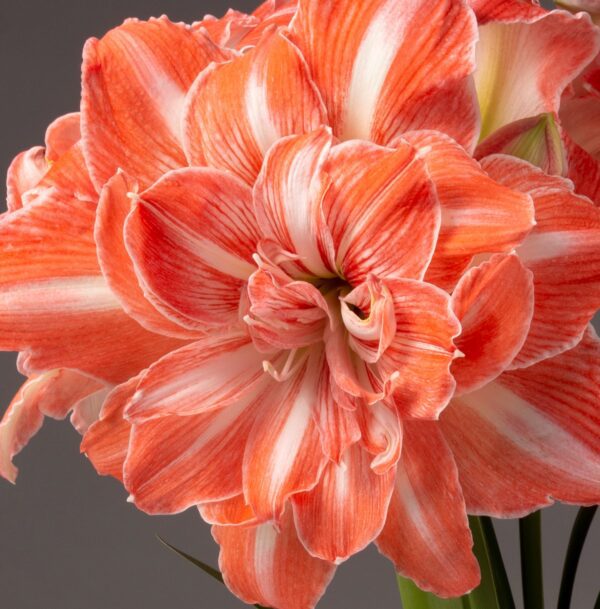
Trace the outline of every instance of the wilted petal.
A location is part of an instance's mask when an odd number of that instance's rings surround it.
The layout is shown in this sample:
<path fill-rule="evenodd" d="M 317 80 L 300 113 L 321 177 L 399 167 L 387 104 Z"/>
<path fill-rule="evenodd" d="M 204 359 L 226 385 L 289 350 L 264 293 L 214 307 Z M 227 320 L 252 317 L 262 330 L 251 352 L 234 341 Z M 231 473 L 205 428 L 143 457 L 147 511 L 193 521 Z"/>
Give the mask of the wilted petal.
<path fill-rule="evenodd" d="M 91 378 L 72 370 L 62 369 L 55 369 L 29 379 L 23 384 L 9 406 L 0 423 L 0 476 L 14 483 L 18 472 L 11 459 L 22 450 L 41 427 L 45 416 L 57 419 L 64 419 L 79 401 L 104 388 L 102 384 Z"/>
<path fill-rule="evenodd" d="M 213 525 L 230 526 L 257 524 L 257 519 L 252 509 L 245 501 L 243 494 L 241 494 L 230 498 L 214 502 L 204 503 L 198 506 L 201 517 L 206 522 Z"/>

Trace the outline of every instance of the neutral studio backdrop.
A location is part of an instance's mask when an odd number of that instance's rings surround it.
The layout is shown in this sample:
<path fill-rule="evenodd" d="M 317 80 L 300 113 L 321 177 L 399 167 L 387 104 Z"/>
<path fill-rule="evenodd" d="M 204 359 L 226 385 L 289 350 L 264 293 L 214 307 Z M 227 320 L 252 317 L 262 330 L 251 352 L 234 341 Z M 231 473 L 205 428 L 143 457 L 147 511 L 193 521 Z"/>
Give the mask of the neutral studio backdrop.
<path fill-rule="evenodd" d="M 208 529 L 193 510 L 175 517 L 148 517 L 126 502 L 126 493 L 115 480 L 98 477 L 79 451 L 79 437 L 67 422 L 49 421 L 16 461 L 21 471 L 16 487 L 0 479 L 0 609 L 238 609 L 245 606 L 216 582 L 163 548 L 155 539 L 155 533 L 216 566 L 217 550 Z M 221 15 L 229 5 L 249 12 L 255 3 L 245 0 L 49 0 L 0 0 L 0 170 L 4 174 L 13 156 L 22 149 L 42 143 L 46 125 L 57 116 L 78 109 L 80 80 L 79 68 L 82 43 L 90 36 L 99 36 L 131 15 L 144 18 L 165 13 L 174 20 L 195 21 L 206 13 Z M 319 607 L 323 609 L 394 609 L 400 606 L 392 566 L 373 547 L 342 565 Z M 575 508 L 556 506 L 544 512 L 546 591 L 549 607 L 555 604 L 563 557 Z M 576 585 L 573 609 L 591 609 L 600 583 L 600 518 L 589 536 Z M 515 591 L 520 603 L 517 528 L 515 521 L 499 523 L 497 528 Z M 14 354 L 4 353 L 0 355 L 0 414 L 5 409 L 22 380 L 16 372 Z"/>

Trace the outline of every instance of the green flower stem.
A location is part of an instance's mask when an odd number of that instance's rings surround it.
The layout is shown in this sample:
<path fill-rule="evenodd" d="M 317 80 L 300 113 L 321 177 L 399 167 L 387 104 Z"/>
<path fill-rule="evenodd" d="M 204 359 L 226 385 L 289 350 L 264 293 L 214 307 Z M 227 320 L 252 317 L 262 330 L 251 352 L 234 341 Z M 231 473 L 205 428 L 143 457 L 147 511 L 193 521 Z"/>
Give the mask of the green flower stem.
<path fill-rule="evenodd" d="M 575 578 L 582 550 L 590 527 L 598 506 L 580 508 L 574 523 L 568 545 L 562 576 L 558 604 L 556 609 L 569 609 L 570 607 Z M 600 609 L 600 594 L 595 608 Z"/>
<path fill-rule="evenodd" d="M 544 609 L 542 553 L 541 530 L 541 513 L 537 511 L 519 520 L 520 547 L 521 553 L 521 566 L 524 606 L 528 609 Z"/>
<path fill-rule="evenodd" d="M 492 523 L 489 518 L 470 517 L 470 524 L 474 542 L 474 552 L 478 559 L 480 565 L 482 577 L 481 584 L 469 594 L 459 598 L 449 599 L 441 599 L 430 593 L 422 591 L 409 580 L 398 574 L 398 584 L 403 605 L 407 609 L 515 609 L 515 606 Z"/>

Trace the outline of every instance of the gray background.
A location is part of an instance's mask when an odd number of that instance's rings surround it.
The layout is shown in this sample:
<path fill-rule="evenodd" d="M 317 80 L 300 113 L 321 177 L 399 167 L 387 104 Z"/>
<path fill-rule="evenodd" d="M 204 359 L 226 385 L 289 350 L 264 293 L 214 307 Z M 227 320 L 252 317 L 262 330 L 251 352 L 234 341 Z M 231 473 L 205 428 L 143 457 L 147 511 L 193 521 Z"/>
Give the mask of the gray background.
<path fill-rule="evenodd" d="M 175 517 L 148 517 L 125 502 L 126 494 L 115 480 L 98 477 L 84 457 L 79 455 L 79 437 L 69 424 L 50 421 L 16 461 L 21 471 L 16 487 L 0 479 L 0 609 L 233 609 L 245 606 L 218 584 L 159 545 L 154 533 L 216 565 L 217 549 L 207 528 L 193 510 Z M 254 3 L 241 0 L 49 0 L 0 0 L 0 136 L 0 164 L 3 174 L 17 151 L 42 143 L 45 127 L 55 116 L 78 109 L 80 52 L 86 37 L 99 36 L 129 16 L 144 18 L 165 13 L 175 20 L 195 21 L 205 13 L 220 15 L 230 6 L 250 11 Z M 342 565 L 319 607 L 323 609 L 393 609 L 399 606 L 392 565 L 371 548 Z M 548 608 L 555 605 L 565 547 L 575 509 L 558 505 L 544 512 L 546 585 Z M 598 587 L 598 562 L 600 558 L 600 518 L 594 525 L 585 549 L 572 609 L 591 609 Z M 500 522 L 498 527 L 507 565 L 520 603 L 519 565 L 516 522 Z M 6 407 L 21 381 L 14 367 L 14 353 L 0 355 L 0 412 Z"/>

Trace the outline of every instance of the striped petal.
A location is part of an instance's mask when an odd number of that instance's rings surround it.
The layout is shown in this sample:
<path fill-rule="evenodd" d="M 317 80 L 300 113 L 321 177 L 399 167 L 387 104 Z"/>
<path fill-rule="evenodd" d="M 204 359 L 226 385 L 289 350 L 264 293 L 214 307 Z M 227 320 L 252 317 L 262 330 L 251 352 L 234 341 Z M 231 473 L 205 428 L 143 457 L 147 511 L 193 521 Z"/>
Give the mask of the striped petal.
<path fill-rule="evenodd" d="M 533 276 L 516 255 L 495 255 L 488 261 L 469 270 L 461 279 L 452 295 L 452 307 L 462 325 L 462 332 L 455 342 L 464 357 L 454 360 L 451 370 L 457 384 L 457 393 L 472 391 L 485 385 L 507 369 L 521 349 L 528 335 L 534 310 L 534 299 Z"/>
<path fill-rule="evenodd" d="M 474 48 L 477 38 L 475 18 L 465 3 L 453 0 L 442 0 L 433 4 L 418 0 L 408 4 L 390 0 L 370 0 L 358 3 L 348 0 L 323 5 L 320 0 L 300 0 L 298 12 L 292 24 L 292 38 L 307 59 L 312 76 L 323 95 L 334 134 L 342 139 L 362 139 L 385 145 L 393 144 L 403 132 L 420 128 L 436 129 L 449 134 L 468 149 L 477 138 L 478 122 L 476 103 L 469 76 L 474 71 Z"/>
<path fill-rule="evenodd" d="M 279 520 L 283 514 L 286 500 L 293 494 L 311 489 L 317 484 L 326 459 L 321 449 L 319 433 L 312 416 L 312 410 L 319 407 L 318 386 L 323 364 L 321 354 L 313 353 L 302 367 L 287 381 L 271 386 L 261 399 L 261 407 L 249 438 L 244 459 L 244 496 L 260 520 Z"/>
<path fill-rule="evenodd" d="M 333 256 L 331 238 L 324 223 L 322 200 L 330 181 L 323 168 L 332 146 L 332 137 L 329 128 L 322 128 L 310 134 L 285 138 L 273 145 L 266 157 L 254 189 L 254 202 L 257 219 L 264 237 L 275 241 L 285 250 L 298 256 L 299 260 L 287 264 L 293 274 L 310 274 L 324 277 L 333 275 L 331 267 Z"/>
<path fill-rule="evenodd" d="M 355 444 L 345 452 L 339 464 L 331 462 L 325 468 L 317 486 L 309 492 L 294 496 L 293 501 L 294 514 L 299 537 L 311 555 L 334 563 L 339 564 L 364 548 L 378 536 L 386 520 L 388 506 L 393 488 L 395 468 L 381 474 L 375 473 L 370 466 L 371 456 L 359 444 Z"/>
<path fill-rule="evenodd" d="M 567 139 L 568 159 L 568 177 L 574 182 L 577 193 L 589 197 L 596 205 L 600 204 L 600 98 L 595 94 L 563 99 L 560 111 L 561 122 L 568 135 Z"/>
<path fill-rule="evenodd" d="M 181 345 L 181 341 L 148 332 L 125 314 L 104 280 L 98 265 L 93 234 L 95 205 L 81 201 L 59 199 L 39 201 L 3 217 L 0 223 L 0 347 L 5 350 L 24 351 L 20 361 L 21 370 L 29 375 L 60 367 L 74 368 L 110 382 L 122 382 L 165 353 Z"/>
<path fill-rule="evenodd" d="M 506 373 L 481 390 L 456 398 L 446 410 L 441 420 L 444 433 L 454 453 L 468 509 L 472 513 L 512 518 L 523 515 L 550 504 L 555 500 L 582 505 L 599 503 L 600 499 L 600 428 L 598 416 L 598 405 L 600 397 L 600 342 L 591 326 L 581 343 L 573 349 L 524 369 Z"/>
<path fill-rule="evenodd" d="M 488 22 L 500 21 L 505 22 L 528 20 L 542 15 L 546 12 L 539 4 L 536 0 L 469 0 L 469 4 L 476 14 L 478 23 L 482 25 Z"/>
<path fill-rule="evenodd" d="M 275 33 L 265 35 L 255 48 L 223 65 L 212 65 L 199 76 L 189 93 L 184 124 L 184 131 L 186 155 L 191 165 L 205 164 L 232 172 L 252 185 L 258 175 L 264 154 L 275 141 L 284 136 L 310 132 L 326 122 L 326 115 L 319 96 L 308 75 L 304 61 L 294 46 L 282 35 Z"/>
<path fill-rule="evenodd" d="M 580 339 L 588 323 L 600 307 L 600 210 L 588 200 L 573 193 L 571 183 L 561 178 L 547 175 L 526 163 L 509 157 L 490 157 L 483 162 L 484 168 L 497 180 L 516 190 L 529 193 L 534 201 L 537 225 L 517 250 L 520 259 L 534 273 L 534 289 L 535 309 L 528 338 L 512 366 L 519 367 L 529 365 L 573 347 Z"/>
<path fill-rule="evenodd" d="M 126 410 L 127 417 L 137 423 L 153 418 L 168 415 L 192 415 L 202 413 L 234 403 L 245 397 L 261 380 L 265 380 L 263 365 L 264 356 L 257 351 L 245 332 L 228 331 L 221 333 L 212 333 L 160 359 L 145 371 Z"/>
<path fill-rule="evenodd" d="M 450 372 L 450 366 L 455 355 L 453 339 L 460 331 L 460 324 L 451 310 L 450 299 L 446 293 L 432 285 L 412 280 L 397 280 L 384 282 L 393 296 L 396 321 L 396 332 L 391 343 L 375 366 L 373 375 L 390 383 L 393 389 L 392 399 L 402 416 L 425 418 L 437 418 L 450 399 L 455 389 L 455 382 Z"/>
<path fill-rule="evenodd" d="M 436 194 L 424 164 L 413 147 L 403 142 L 394 150 L 365 142 L 351 141 L 332 148 L 325 168 L 332 182 L 322 202 L 325 220 L 331 232 L 335 249 L 338 272 L 352 285 L 360 285 L 371 272 L 380 279 L 408 277 L 422 279 L 433 252 L 438 235 L 440 219 L 440 208 Z"/>
<path fill-rule="evenodd" d="M 416 147 L 423 158 L 436 190 L 441 208 L 441 223 L 438 240 L 426 276 L 426 280 L 450 291 L 469 265 L 475 255 L 493 252 L 508 252 L 521 243 L 534 224 L 534 212 L 530 197 L 510 189 L 491 179 L 480 166 L 454 142 L 442 134 L 431 132 L 413 132 L 404 136 Z"/>
<path fill-rule="evenodd" d="M 271 523 L 242 527 L 213 527 L 213 535 L 220 547 L 219 566 L 227 586 L 234 594 L 248 604 L 259 603 L 264 606 L 282 609 L 314 609 L 334 574 L 335 565 L 310 556 L 299 540 L 294 525 L 291 510 L 288 510 L 278 528 Z"/>
<path fill-rule="evenodd" d="M 82 107 L 81 126 L 86 160 L 95 186 L 98 190 L 120 168 L 139 181 L 142 187 L 147 187 L 164 173 L 172 169 L 187 165 L 182 146 L 181 120 L 187 91 L 199 73 L 212 61 L 224 61 L 227 56 L 205 35 L 196 35 L 184 25 L 172 23 L 165 17 L 144 22 L 132 19 L 107 33 L 101 40 L 91 38 L 84 47 L 82 74 Z"/>
<path fill-rule="evenodd" d="M 164 315 L 146 298 L 136 275 L 132 260 L 125 245 L 124 225 L 128 214 L 134 206 L 133 197 L 137 195 L 137 183 L 126 176 L 123 172 L 119 171 L 106 184 L 101 192 L 95 219 L 94 237 L 96 242 L 98 259 L 104 278 L 126 312 L 148 330 L 166 335 L 185 338 L 194 336 L 194 333 L 187 330 Z"/>
<path fill-rule="evenodd" d="M 480 577 L 477 561 L 472 552 L 472 539 L 468 524 L 465 505 L 454 459 L 436 423 L 407 421 L 405 425 L 405 442 L 385 525 L 376 542 L 380 551 L 392 560 L 397 571 L 404 576 L 413 579 L 420 588 L 443 598 L 459 596 L 468 592 L 478 585 Z"/>
<path fill-rule="evenodd" d="M 105 388 L 102 384 L 91 378 L 72 370 L 62 369 L 55 369 L 29 379 L 23 384 L 11 402 L 0 423 L 0 475 L 11 482 L 15 483 L 18 471 L 12 462 L 13 457 L 19 453 L 40 429 L 46 416 L 56 419 L 64 419 L 77 404 L 89 396 Z"/>
<path fill-rule="evenodd" d="M 185 327 L 193 329 L 202 329 L 212 325 L 228 325 L 238 320 L 238 309 L 241 291 L 246 281 L 255 268 L 251 261 L 259 238 L 251 208 L 251 191 L 246 185 L 232 176 L 213 169 L 189 168 L 168 173 L 149 189 L 141 193 L 125 224 L 125 243 L 146 296 L 163 313 Z"/>
<path fill-rule="evenodd" d="M 563 11 L 553 11 L 533 18 L 528 21 L 489 23 L 479 28 L 480 38 L 477 48 L 477 68 L 475 80 L 482 118 L 481 139 L 485 138 L 501 127 L 515 121 L 547 112 L 558 112 L 561 94 L 565 88 L 594 57 L 600 48 L 600 35 L 587 15 L 581 14 L 575 16 Z"/>
<path fill-rule="evenodd" d="M 133 425 L 127 458 L 124 467 L 124 481 L 132 500 L 139 509 L 151 514 L 170 514 L 179 512 L 198 504 L 230 498 L 242 493 L 242 467 L 245 448 L 258 408 L 265 408 L 262 399 L 256 400 L 254 395 L 250 395 L 249 399 L 245 398 L 231 405 L 201 413 L 186 416 L 168 415 Z"/>
<path fill-rule="evenodd" d="M 106 398 L 98 419 L 85 433 L 81 446 L 81 452 L 86 454 L 98 474 L 111 476 L 123 482 L 123 468 L 127 454 L 131 433 L 131 423 L 124 417 L 124 411 L 135 392 L 141 376 L 137 375 L 124 383 L 116 386 Z"/>

